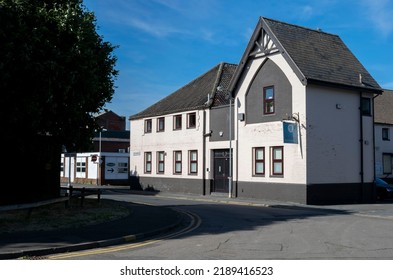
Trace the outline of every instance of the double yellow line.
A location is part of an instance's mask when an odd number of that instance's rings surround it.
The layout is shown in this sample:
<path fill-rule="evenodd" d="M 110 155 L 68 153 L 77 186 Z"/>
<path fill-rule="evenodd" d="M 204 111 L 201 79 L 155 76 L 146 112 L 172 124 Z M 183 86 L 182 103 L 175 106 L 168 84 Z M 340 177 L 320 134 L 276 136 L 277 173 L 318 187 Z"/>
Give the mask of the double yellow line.
<path fill-rule="evenodd" d="M 200 226 L 201 220 L 199 216 L 194 213 L 178 209 L 174 209 L 188 216 L 191 220 L 187 227 L 183 228 L 178 231 L 167 234 L 163 236 L 159 239 L 153 239 L 129 244 L 119 245 L 109 247 L 105 248 L 94 249 L 82 251 L 60 254 L 48 256 L 47 259 L 56 260 L 77 257 L 109 253 L 125 250 L 129 250 L 157 243 L 167 239 L 173 238 L 190 232 L 194 230 Z M 132 241 L 136 240 L 135 236 L 130 236 L 125 238 L 126 241 Z"/>

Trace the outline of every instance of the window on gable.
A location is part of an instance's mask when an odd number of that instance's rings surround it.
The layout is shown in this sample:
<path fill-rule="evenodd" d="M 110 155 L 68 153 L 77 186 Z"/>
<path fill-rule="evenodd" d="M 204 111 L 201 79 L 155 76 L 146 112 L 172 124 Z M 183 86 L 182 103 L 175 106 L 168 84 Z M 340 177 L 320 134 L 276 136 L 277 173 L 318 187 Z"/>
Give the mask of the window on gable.
<path fill-rule="evenodd" d="M 180 151 L 174 151 L 174 173 L 177 174 L 181 174 L 182 172 L 182 152 Z"/>
<path fill-rule="evenodd" d="M 165 131 L 165 118 L 163 117 L 161 117 L 157 119 L 157 132 L 161 132 Z"/>
<path fill-rule="evenodd" d="M 173 117 L 173 121 L 174 127 L 173 125 L 173 130 L 181 130 L 182 128 L 182 115 L 176 115 Z"/>
<path fill-rule="evenodd" d="M 191 113 L 187 114 L 187 128 L 195 128 L 196 126 L 196 113 L 194 112 L 195 113 Z"/>
<path fill-rule="evenodd" d="M 161 173 L 160 174 L 164 173 L 165 169 L 165 152 L 161 151 L 160 151 L 158 152 L 157 153 L 157 173 Z"/>
<path fill-rule="evenodd" d="M 371 100 L 370 98 L 362 97 L 361 100 L 361 109 L 362 115 L 369 116 L 371 116 Z"/>
<path fill-rule="evenodd" d="M 144 132 L 147 133 L 151 133 L 152 131 L 152 119 L 146 119 L 144 125 Z"/>
<path fill-rule="evenodd" d="M 382 140 L 385 141 L 390 141 L 390 133 L 389 128 L 382 128 Z"/>
<path fill-rule="evenodd" d="M 283 147 L 281 146 L 276 146 L 271 148 L 271 165 L 272 175 L 284 175 L 284 160 Z"/>
<path fill-rule="evenodd" d="M 254 168 L 253 176 L 264 175 L 265 173 L 265 148 L 263 147 L 253 148 Z"/>
<path fill-rule="evenodd" d="M 274 114 L 275 110 L 275 100 L 274 87 L 272 86 L 268 86 L 270 87 L 265 87 L 263 90 L 263 100 L 264 114 Z"/>

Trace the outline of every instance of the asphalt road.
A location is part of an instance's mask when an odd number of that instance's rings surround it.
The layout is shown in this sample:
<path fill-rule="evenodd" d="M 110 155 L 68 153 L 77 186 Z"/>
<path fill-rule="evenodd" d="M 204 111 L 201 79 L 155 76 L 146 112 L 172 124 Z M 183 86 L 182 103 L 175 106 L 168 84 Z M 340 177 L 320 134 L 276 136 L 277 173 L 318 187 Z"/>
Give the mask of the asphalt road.
<path fill-rule="evenodd" d="M 355 212 L 352 206 L 340 206 L 319 208 L 295 206 L 287 207 L 269 207 L 227 203 L 220 203 L 201 200 L 190 200 L 180 197 L 174 198 L 111 193 L 106 198 L 171 207 L 194 214 L 194 225 L 186 231 L 146 242 L 111 247 L 104 250 L 95 250 L 79 252 L 66 257 L 66 259 L 111 260 L 133 259 L 144 260 L 184 260 L 279 259 L 299 260 L 318 259 L 393 259 L 393 204 L 371 205 L 359 205 Z"/>

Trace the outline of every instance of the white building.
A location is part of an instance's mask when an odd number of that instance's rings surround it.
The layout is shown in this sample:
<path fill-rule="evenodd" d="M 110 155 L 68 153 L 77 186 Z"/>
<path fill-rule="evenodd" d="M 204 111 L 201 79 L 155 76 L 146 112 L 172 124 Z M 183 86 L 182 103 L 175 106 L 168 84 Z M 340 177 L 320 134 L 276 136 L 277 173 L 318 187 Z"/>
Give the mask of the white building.
<path fill-rule="evenodd" d="M 393 183 L 393 90 L 385 90 L 382 95 L 378 96 L 375 100 L 375 147 L 376 169 L 376 177 L 382 178 Z"/>
<path fill-rule="evenodd" d="M 61 155 L 60 170 L 61 183 L 66 183 L 71 185 L 75 183 L 80 184 L 109 185 L 128 185 L 129 181 L 129 153 L 100 152 L 90 152 L 86 153 L 66 153 Z"/>
<path fill-rule="evenodd" d="M 152 188 L 158 191 L 184 192 L 206 195 L 220 193 L 233 197 L 243 197 L 289 201 L 311 204 L 372 201 L 374 197 L 374 165 L 373 98 L 383 92 L 378 84 L 345 45 L 338 36 L 261 17 L 238 65 L 221 63 L 167 97 L 141 112 L 130 117 L 131 135 L 130 167 L 131 171 L 131 187 Z"/>

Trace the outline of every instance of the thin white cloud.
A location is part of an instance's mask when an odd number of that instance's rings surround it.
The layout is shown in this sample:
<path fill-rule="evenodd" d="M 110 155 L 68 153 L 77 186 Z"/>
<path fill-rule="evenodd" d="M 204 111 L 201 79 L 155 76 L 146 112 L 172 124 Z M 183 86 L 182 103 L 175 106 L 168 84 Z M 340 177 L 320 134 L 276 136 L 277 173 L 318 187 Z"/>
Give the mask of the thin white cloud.
<path fill-rule="evenodd" d="M 307 19 L 312 17 L 314 13 L 314 8 L 309 5 L 305 5 L 307 6 L 302 7 L 302 16 Z"/>
<path fill-rule="evenodd" d="M 143 20 L 136 18 L 132 18 L 125 21 L 129 24 L 127 25 L 129 25 L 133 27 L 149 34 L 155 37 L 163 38 L 172 35 L 172 34 L 187 33 L 187 32 L 169 25 L 167 23 L 159 22 L 153 22 L 149 20 Z"/>
<path fill-rule="evenodd" d="M 367 16 L 368 20 L 372 22 L 376 29 L 384 36 L 389 36 L 393 31 L 393 23 L 392 19 L 393 11 L 393 5 L 392 1 L 388 0 L 362 0 L 361 4 L 362 3 L 365 9 L 365 15 Z"/>

